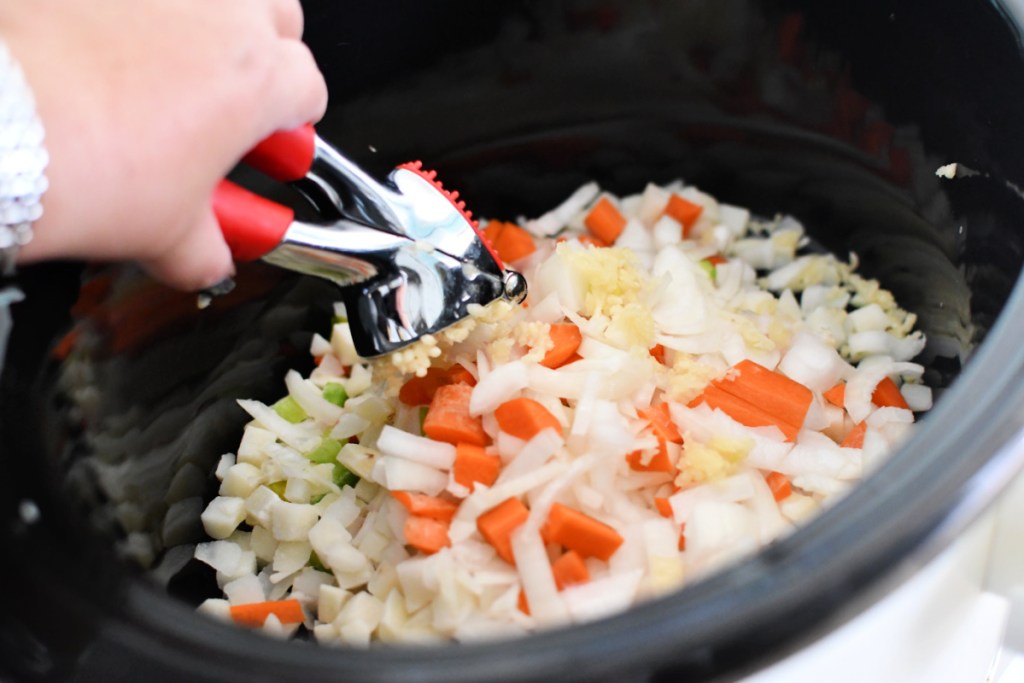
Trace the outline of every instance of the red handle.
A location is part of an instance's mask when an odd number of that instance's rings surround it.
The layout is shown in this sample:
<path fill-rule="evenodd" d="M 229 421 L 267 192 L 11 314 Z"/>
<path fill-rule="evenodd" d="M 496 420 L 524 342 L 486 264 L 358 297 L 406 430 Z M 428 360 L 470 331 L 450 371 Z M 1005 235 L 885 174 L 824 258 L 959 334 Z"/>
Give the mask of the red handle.
<path fill-rule="evenodd" d="M 291 182 L 303 178 L 312 166 L 315 153 L 315 131 L 312 124 L 307 124 L 294 129 L 276 132 L 263 140 L 244 157 L 243 162 L 281 182 Z"/>
<path fill-rule="evenodd" d="M 235 259 L 241 261 L 246 261 L 258 259 L 278 246 L 295 216 L 292 209 L 255 194 L 225 179 L 219 183 L 213 194 L 213 209 L 225 238 Z"/>

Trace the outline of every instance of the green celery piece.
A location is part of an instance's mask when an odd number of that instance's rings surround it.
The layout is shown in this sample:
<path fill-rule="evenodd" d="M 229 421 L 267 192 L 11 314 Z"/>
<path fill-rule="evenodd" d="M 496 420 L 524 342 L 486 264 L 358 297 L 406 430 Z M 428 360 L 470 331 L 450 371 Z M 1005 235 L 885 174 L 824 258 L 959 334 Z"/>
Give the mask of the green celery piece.
<path fill-rule="evenodd" d="M 321 572 L 330 573 L 330 570 L 324 565 L 315 551 L 311 551 L 310 557 L 308 563 L 314 569 Z"/>
<path fill-rule="evenodd" d="M 338 406 L 343 406 L 348 398 L 347 392 L 345 388 L 342 384 L 335 382 L 328 382 L 324 387 L 322 393 L 324 399 Z"/>
<path fill-rule="evenodd" d="M 290 396 L 286 396 L 275 403 L 272 407 L 279 416 L 291 423 L 300 423 L 308 417 L 303 408 Z"/>
<path fill-rule="evenodd" d="M 284 499 L 285 489 L 287 484 L 287 480 L 281 480 L 268 484 L 268 488 L 272 490 L 279 498 Z"/>
<path fill-rule="evenodd" d="M 419 409 L 419 422 L 420 434 L 423 435 L 423 427 L 424 423 L 428 410 L 428 406 L 421 406 Z"/>
<path fill-rule="evenodd" d="M 343 443 L 337 440 L 328 438 L 324 438 L 317 447 L 308 453 L 306 453 L 306 457 L 313 462 L 318 464 L 331 463 L 335 462 L 336 458 L 342 447 Z"/>
<path fill-rule="evenodd" d="M 346 467 L 340 463 L 335 463 L 333 471 L 333 480 L 336 485 L 343 488 L 345 485 L 354 487 L 359 480 L 358 476 Z"/>
<path fill-rule="evenodd" d="M 311 505 L 315 505 L 322 501 L 326 494 L 327 493 L 321 493 L 321 494 L 311 497 L 310 502 Z"/>
<path fill-rule="evenodd" d="M 716 274 L 717 270 L 714 263 L 707 259 L 702 259 L 699 263 L 699 265 L 708 275 L 713 282 L 716 278 Z"/>

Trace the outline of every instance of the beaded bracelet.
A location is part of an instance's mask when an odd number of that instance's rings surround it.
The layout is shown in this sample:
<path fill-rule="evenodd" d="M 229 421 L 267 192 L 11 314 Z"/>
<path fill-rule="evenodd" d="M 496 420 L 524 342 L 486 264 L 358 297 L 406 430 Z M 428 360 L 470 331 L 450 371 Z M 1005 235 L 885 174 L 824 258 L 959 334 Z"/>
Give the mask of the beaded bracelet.
<path fill-rule="evenodd" d="M 32 224 L 42 216 L 41 198 L 48 186 L 45 171 L 49 158 L 44 146 L 44 129 L 36 112 L 34 98 L 20 66 L 10 53 L 6 45 L 0 40 L 0 275 L 13 275 L 16 256 L 19 249 L 32 239 Z"/>

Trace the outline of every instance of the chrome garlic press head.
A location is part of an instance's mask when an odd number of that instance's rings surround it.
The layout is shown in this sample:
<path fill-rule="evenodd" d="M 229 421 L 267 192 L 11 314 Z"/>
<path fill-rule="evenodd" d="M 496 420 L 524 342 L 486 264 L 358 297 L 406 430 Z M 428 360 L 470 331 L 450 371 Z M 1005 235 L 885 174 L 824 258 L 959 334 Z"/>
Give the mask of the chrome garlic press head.
<path fill-rule="evenodd" d="M 443 189 L 434 172 L 424 170 L 418 161 L 396 167 L 382 183 L 377 181 L 314 133 L 310 126 L 269 137 L 247 156 L 245 162 L 278 180 L 292 183 L 317 210 L 317 222 L 296 221 L 293 210 L 254 194 L 228 181 L 223 181 L 214 195 L 214 210 L 236 260 L 260 259 L 285 268 L 337 282 L 347 309 L 356 351 L 368 358 L 392 352 L 468 317 L 474 304 L 485 305 L 499 298 L 521 301 L 527 293 L 523 276 L 506 268 L 488 244 L 457 194 Z"/>

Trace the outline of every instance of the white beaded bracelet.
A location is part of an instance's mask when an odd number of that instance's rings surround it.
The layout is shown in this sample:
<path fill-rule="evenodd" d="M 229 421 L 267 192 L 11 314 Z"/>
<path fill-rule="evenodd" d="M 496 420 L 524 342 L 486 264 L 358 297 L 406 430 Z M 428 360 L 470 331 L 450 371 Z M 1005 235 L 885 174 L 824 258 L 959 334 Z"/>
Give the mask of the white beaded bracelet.
<path fill-rule="evenodd" d="M 0 275 L 12 275 L 18 250 L 32 239 L 32 224 L 42 216 L 41 198 L 48 186 L 45 171 L 49 158 L 44 146 L 44 129 L 36 111 L 34 97 L 20 66 L 10 53 L 6 45 L 0 40 Z"/>

